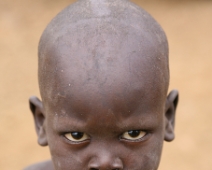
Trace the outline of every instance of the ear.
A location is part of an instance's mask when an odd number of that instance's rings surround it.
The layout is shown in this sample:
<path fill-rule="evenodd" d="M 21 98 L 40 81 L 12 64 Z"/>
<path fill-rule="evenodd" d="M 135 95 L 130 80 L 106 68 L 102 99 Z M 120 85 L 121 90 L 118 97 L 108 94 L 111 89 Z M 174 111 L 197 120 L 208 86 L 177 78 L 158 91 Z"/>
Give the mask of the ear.
<path fill-rule="evenodd" d="M 37 97 L 33 96 L 34 97 L 30 97 L 29 101 L 30 109 L 33 114 L 34 121 L 37 135 L 38 137 L 38 141 L 39 145 L 44 146 L 48 145 L 45 129 L 45 116 L 43 111 L 43 107 L 42 103 Z"/>
<path fill-rule="evenodd" d="M 172 90 L 169 94 L 167 98 L 166 105 L 165 120 L 166 118 L 165 131 L 164 140 L 169 142 L 173 140 L 174 140 L 175 136 L 174 132 L 175 120 L 175 114 L 178 102 L 179 95 L 177 90 Z"/>

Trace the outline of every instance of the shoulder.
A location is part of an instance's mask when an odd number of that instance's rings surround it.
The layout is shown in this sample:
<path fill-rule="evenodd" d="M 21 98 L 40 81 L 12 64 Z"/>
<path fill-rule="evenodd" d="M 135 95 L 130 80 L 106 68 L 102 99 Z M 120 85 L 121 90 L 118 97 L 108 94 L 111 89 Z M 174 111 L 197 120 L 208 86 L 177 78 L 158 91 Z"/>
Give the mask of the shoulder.
<path fill-rule="evenodd" d="M 54 170 L 53 166 L 52 161 L 48 160 L 48 161 L 37 163 L 29 166 L 24 169 L 25 170 Z"/>

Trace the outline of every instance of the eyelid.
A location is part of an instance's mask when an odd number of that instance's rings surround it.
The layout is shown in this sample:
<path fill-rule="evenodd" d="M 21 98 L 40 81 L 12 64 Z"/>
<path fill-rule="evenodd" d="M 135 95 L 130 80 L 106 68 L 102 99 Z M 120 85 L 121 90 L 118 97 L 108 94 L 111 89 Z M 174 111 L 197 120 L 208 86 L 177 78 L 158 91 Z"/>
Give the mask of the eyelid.
<path fill-rule="evenodd" d="M 120 137 L 120 139 L 128 142 L 138 142 L 143 141 L 147 138 L 146 137 L 150 135 L 151 134 L 147 131 L 143 130 L 131 130 L 124 132 Z M 140 131 L 139 135 L 136 137 L 131 137 L 129 134 L 130 131 Z"/>
<path fill-rule="evenodd" d="M 90 136 L 83 132 L 79 132 L 75 131 L 75 132 L 68 132 L 63 134 L 63 137 L 70 142 L 75 144 L 80 143 L 82 143 L 90 140 Z M 83 134 L 82 138 L 79 139 L 75 139 L 72 135 L 72 133 L 76 133 L 76 132 L 79 133 L 83 133 Z"/>

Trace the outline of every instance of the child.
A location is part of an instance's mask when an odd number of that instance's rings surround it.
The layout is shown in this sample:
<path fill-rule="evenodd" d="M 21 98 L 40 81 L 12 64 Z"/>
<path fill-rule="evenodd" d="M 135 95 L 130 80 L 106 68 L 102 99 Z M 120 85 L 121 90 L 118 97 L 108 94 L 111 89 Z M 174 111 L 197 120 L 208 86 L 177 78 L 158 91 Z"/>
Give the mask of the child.
<path fill-rule="evenodd" d="M 35 97 L 30 98 L 30 107 L 34 117 L 38 139 L 38 143 L 42 146 L 49 146 L 52 157 L 51 161 L 40 163 L 27 168 L 27 170 L 121 170 L 157 170 L 160 160 L 163 143 L 163 140 L 171 142 L 174 138 L 174 126 L 175 112 L 178 100 L 178 92 L 174 90 L 166 97 L 169 83 L 168 50 L 168 43 L 164 32 L 155 20 L 141 8 L 126 0 L 80 0 L 69 6 L 56 16 L 47 27 L 41 38 L 39 46 L 39 84 L 42 101 Z"/>

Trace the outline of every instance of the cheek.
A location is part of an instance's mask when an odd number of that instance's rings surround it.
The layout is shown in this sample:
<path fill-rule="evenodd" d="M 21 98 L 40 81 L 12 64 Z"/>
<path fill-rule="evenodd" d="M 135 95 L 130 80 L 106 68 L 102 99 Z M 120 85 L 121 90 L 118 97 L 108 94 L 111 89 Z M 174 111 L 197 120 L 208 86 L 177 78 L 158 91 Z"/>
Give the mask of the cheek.
<path fill-rule="evenodd" d="M 76 170 L 85 169 L 84 167 L 84 163 L 85 165 L 87 161 L 86 160 L 81 154 L 80 149 L 81 148 L 74 145 L 69 145 L 69 144 L 65 142 L 65 138 L 64 138 L 59 134 L 57 132 L 53 131 L 51 126 L 50 124 L 46 130 L 48 143 L 52 159 L 55 169 L 56 170 L 69 170 L 71 166 L 71 170 Z"/>
<path fill-rule="evenodd" d="M 147 141 L 139 146 L 134 146 L 129 149 L 127 157 L 125 157 L 125 165 L 127 170 L 129 169 L 138 170 L 157 170 L 158 168 L 161 156 L 162 149 L 163 147 L 163 142 L 162 133 L 160 130 L 160 133 L 157 133 L 154 135 Z"/>
<path fill-rule="evenodd" d="M 84 165 L 87 162 L 85 158 L 81 155 L 80 150 L 78 147 L 67 145 L 69 144 L 64 143 L 64 142 L 61 136 L 57 135 L 59 136 L 50 133 L 49 136 L 49 146 L 53 163 L 54 163 L 55 170 L 69 170 L 71 166 L 71 170 L 75 170 L 84 169 Z M 78 149 L 78 153 L 77 151 Z"/>
<path fill-rule="evenodd" d="M 136 151 L 131 152 L 127 157 L 125 160 L 126 169 L 141 170 L 157 170 L 159 165 L 161 153 L 162 148 L 162 144 L 161 146 L 148 147 L 144 148 L 143 147 L 140 149 Z"/>

